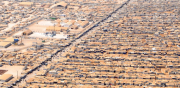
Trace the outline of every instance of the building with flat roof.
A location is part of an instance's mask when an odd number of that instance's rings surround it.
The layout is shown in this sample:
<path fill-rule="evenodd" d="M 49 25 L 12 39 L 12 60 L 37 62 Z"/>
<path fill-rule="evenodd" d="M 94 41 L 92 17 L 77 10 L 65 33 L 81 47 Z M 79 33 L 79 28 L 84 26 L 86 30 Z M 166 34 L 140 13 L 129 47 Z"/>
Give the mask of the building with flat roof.
<path fill-rule="evenodd" d="M 23 32 L 22 35 L 29 35 L 33 33 L 31 30 L 27 30 Z"/>
<path fill-rule="evenodd" d="M 68 4 L 66 2 L 62 1 L 62 2 L 57 3 L 57 7 L 67 7 Z"/>
<path fill-rule="evenodd" d="M 2 48 L 6 48 L 10 46 L 11 44 L 11 42 L 6 42 L 2 41 L 1 43 L 0 41 L 0 47 Z"/>
<path fill-rule="evenodd" d="M 20 2 L 19 5 L 22 6 L 31 6 L 35 3 L 31 2 Z"/>
<path fill-rule="evenodd" d="M 79 24 L 80 27 L 85 28 L 88 24 L 89 26 L 89 22 L 87 21 L 81 21 Z"/>
<path fill-rule="evenodd" d="M 2 82 L 6 82 L 13 78 L 13 75 L 11 74 L 4 74 L 0 76 L 0 81 Z"/>

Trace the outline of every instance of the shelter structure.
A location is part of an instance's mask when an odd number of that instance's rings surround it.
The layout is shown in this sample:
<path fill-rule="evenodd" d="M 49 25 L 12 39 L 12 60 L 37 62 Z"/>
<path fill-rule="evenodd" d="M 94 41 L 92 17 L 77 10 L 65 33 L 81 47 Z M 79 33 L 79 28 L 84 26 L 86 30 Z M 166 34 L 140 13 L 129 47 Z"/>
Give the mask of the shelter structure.
<path fill-rule="evenodd" d="M 19 6 L 31 6 L 35 4 L 32 2 L 21 2 L 20 1 Z"/>
<path fill-rule="evenodd" d="M 13 78 L 13 75 L 11 74 L 4 74 L 0 76 L 0 81 L 2 82 L 6 82 Z"/>
<path fill-rule="evenodd" d="M 22 35 L 29 35 L 33 33 L 31 30 L 27 30 L 23 32 Z"/>
<path fill-rule="evenodd" d="M 10 42 L 6 42 L 2 41 L 1 43 L 0 41 L 0 47 L 2 48 L 6 48 L 10 46 L 12 44 Z"/>
<path fill-rule="evenodd" d="M 67 3 L 62 1 L 63 2 L 57 3 L 57 7 L 62 7 L 67 8 L 68 3 L 67 5 Z"/>

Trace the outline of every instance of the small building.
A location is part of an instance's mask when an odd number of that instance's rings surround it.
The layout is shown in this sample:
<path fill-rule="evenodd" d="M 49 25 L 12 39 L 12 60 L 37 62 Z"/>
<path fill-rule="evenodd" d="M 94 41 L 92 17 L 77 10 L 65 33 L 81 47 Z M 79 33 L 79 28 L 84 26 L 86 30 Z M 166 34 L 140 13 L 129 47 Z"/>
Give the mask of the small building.
<path fill-rule="evenodd" d="M 49 71 L 49 74 L 57 74 L 57 71 L 56 70 L 53 70 Z"/>
<path fill-rule="evenodd" d="M 68 6 L 67 9 L 70 10 L 78 10 L 80 8 L 77 6 Z"/>
<path fill-rule="evenodd" d="M 60 2 L 56 4 L 58 8 L 59 7 L 67 8 L 67 6 L 68 4 L 66 2 L 62 1 L 63 2 Z"/>
<path fill-rule="evenodd" d="M 27 30 L 23 32 L 22 35 L 29 35 L 33 33 L 31 30 Z"/>
<path fill-rule="evenodd" d="M 87 21 L 83 21 L 78 25 L 83 28 L 87 26 L 88 24 L 89 26 L 89 22 Z"/>
<path fill-rule="evenodd" d="M 2 41 L 1 43 L 0 41 L 0 47 L 2 48 L 6 48 L 10 46 L 11 44 L 11 42 L 6 42 Z"/>
<path fill-rule="evenodd" d="M 31 6 L 35 4 L 32 2 L 21 2 L 20 1 L 19 6 Z"/>
<path fill-rule="evenodd" d="M 78 29 L 78 26 L 77 25 L 73 25 L 72 24 L 71 29 Z"/>
<path fill-rule="evenodd" d="M 45 76 L 46 75 L 48 71 L 44 70 L 45 71 L 40 71 L 35 75 L 38 76 Z"/>
<path fill-rule="evenodd" d="M 12 74 L 4 74 L 0 76 L 0 81 L 3 82 L 7 82 L 14 77 L 13 76 Z"/>

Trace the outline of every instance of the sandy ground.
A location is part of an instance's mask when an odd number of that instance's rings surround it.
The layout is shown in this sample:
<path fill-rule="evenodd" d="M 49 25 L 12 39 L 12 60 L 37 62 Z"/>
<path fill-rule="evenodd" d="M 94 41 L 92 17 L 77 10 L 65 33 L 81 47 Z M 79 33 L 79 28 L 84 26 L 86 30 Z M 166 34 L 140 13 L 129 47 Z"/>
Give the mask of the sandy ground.
<path fill-rule="evenodd" d="M 42 21 L 36 22 L 33 24 L 25 28 L 28 28 L 33 31 L 38 32 L 42 32 L 42 33 L 46 32 L 46 27 L 51 26 L 55 26 L 53 25 L 55 24 L 50 21 L 40 20 Z"/>
<path fill-rule="evenodd" d="M 47 21 L 43 20 L 41 21 L 40 22 L 39 20 L 38 25 L 45 26 L 54 26 L 54 23 L 50 22 L 52 21 Z M 55 22 L 55 24 L 56 24 L 56 23 Z"/>
<path fill-rule="evenodd" d="M 23 72 L 23 67 L 25 66 L 15 66 L 5 65 L 1 67 L 0 66 L 0 70 L 9 70 L 3 74 L 12 74 L 14 78 L 15 76 L 17 79 L 17 76 L 20 77 L 22 70 Z"/>
<path fill-rule="evenodd" d="M 62 34 L 64 33 L 59 34 L 55 34 L 57 35 L 52 37 L 50 36 L 46 36 L 42 33 L 34 32 L 34 33 L 29 36 L 29 37 L 33 37 L 44 38 L 56 38 L 60 39 L 63 38 L 67 38 L 67 35 Z"/>
<path fill-rule="evenodd" d="M 22 42 L 25 44 L 23 46 L 11 45 L 10 47 L 6 48 L 0 48 L 0 50 L 6 50 L 11 51 L 15 49 L 22 49 L 27 48 L 31 46 L 32 46 L 33 42 L 37 42 L 39 43 L 43 42 L 35 39 L 22 39 Z M 20 39 L 19 38 L 19 40 L 20 40 Z"/>
<path fill-rule="evenodd" d="M 24 31 L 19 31 L 12 36 L 21 36 L 23 32 Z"/>
<path fill-rule="evenodd" d="M 26 28 L 28 28 L 32 31 L 35 32 L 33 31 L 38 32 L 42 32 L 42 33 L 46 31 L 46 27 L 49 27 L 47 26 L 43 26 L 36 24 L 34 24 L 28 27 Z"/>

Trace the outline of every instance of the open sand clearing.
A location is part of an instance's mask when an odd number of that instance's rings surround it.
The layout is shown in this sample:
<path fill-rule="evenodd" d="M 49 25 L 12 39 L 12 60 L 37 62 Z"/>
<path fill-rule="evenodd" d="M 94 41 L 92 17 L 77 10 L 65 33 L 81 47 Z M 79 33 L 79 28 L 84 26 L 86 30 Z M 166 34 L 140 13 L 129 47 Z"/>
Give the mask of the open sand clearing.
<path fill-rule="evenodd" d="M 54 26 L 54 23 L 50 21 L 41 20 L 43 21 L 39 21 L 38 24 L 38 25 L 45 26 Z M 56 23 L 55 22 L 55 24 L 56 24 Z"/>
<path fill-rule="evenodd" d="M 46 32 L 46 27 L 47 27 L 49 26 L 44 26 L 36 24 L 34 24 L 28 27 L 31 31 L 35 32 L 33 31 L 38 32 L 42 32 L 42 33 Z"/>
<path fill-rule="evenodd" d="M 54 26 L 54 23 L 52 23 L 51 21 L 45 21 L 45 20 L 41 20 L 41 21 L 36 22 L 30 25 L 28 27 L 25 27 L 33 31 L 33 32 L 41 32 L 43 33 L 46 32 L 46 27 L 48 27 L 48 26 Z M 56 24 L 56 23 L 55 24 Z"/>
<path fill-rule="evenodd" d="M 7 48 L 0 48 L 0 50 L 13 51 L 15 49 L 20 50 L 21 49 L 25 49 L 32 46 L 33 44 L 33 42 L 41 43 L 43 41 L 39 41 L 35 39 L 22 39 L 22 43 L 25 44 L 21 46 L 13 45 L 12 45 Z M 18 40 L 21 41 L 21 39 Z"/>
<path fill-rule="evenodd" d="M 20 31 L 16 32 L 13 36 L 22 36 L 22 33 L 25 31 Z"/>
<path fill-rule="evenodd" d="M 30 35 L 30 37 L 34 37 L 43 38 L 55 38 L 62 39 L 67 38 L 67 35 L 63 34 L 64 33 L 58 34 L 56 34 L 56 35 L 52 37 L 50 36 L 46 36 L 42 33 L 34 32 L 34 33 Z"/>
<path fill-rule="evenodd" d="M 0 70 L 6 70 L 8 71 L 3 74 L 12 74 L 14 78 L 15 76 L 17 79 L 17 76 L 20 77 L 22 70 L 23 72 L 23 67 L 25 66 L 15 66 L 5 65 L 1 67 L 0 66 Z M 2 74 L 1 73 L 1 75 L 2 75 Z"/>

